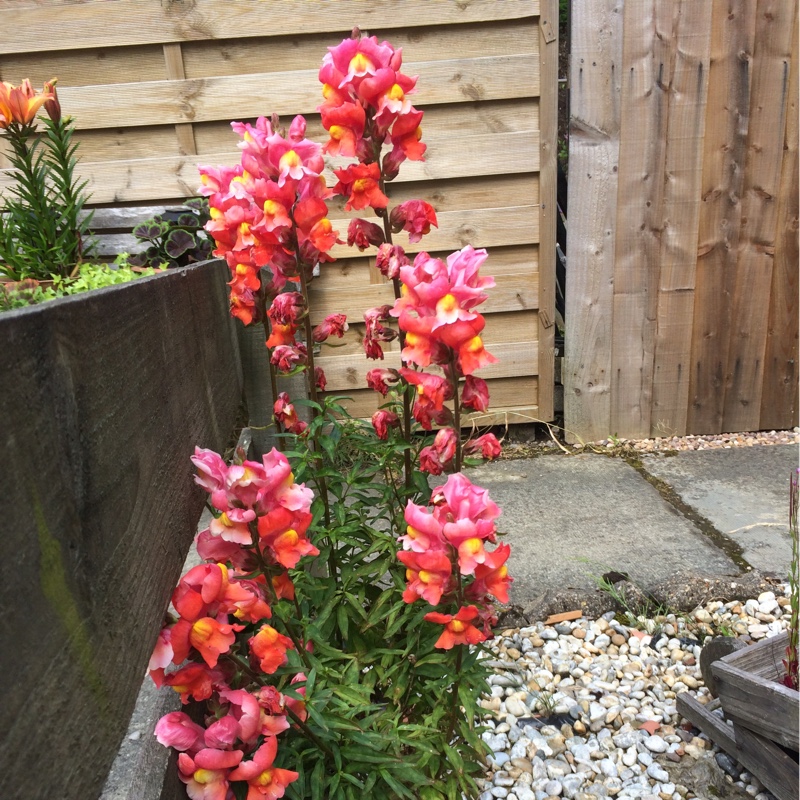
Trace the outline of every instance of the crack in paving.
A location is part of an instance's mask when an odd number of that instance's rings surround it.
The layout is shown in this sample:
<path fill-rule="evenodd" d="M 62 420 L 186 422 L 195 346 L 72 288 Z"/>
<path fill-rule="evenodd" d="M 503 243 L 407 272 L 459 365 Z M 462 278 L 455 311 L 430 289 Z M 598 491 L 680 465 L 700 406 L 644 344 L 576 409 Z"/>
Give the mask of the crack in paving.
<path fill-rule="evenodd" d="M 679 513 L 696 526 L 699 530 L 715 547 L 723 552 L 742 572 L 753 571 L 753 566 L 744 558 L 742 546 L 728 535 L 714 526 L 714 524 L 682 499 L 680 495 L 666 482 L 648 472 L 638 455 L 624 452 L 609 454 L 610 457 L 619 457 L 635 470 L 639 475 L 657 490 L 663 499 Z"/>

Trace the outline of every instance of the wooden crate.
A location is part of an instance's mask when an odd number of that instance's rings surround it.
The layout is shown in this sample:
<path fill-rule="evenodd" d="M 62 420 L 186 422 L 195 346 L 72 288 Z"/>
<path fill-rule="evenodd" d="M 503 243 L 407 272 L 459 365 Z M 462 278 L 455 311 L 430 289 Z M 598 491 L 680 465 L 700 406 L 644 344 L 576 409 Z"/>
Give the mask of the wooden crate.
<path fill-rule="evenodd" d="M 736 723 L 745 727 L 757 734 L 797 752 L 800 746 L 798 735 L 800 724 L 800 693 L 780 683 L 784 670 L 782 661 L 785 657 L 789 634 L 785 633 L 758 642 L 728 655 L 711 665 L 717 683 L 719 696 L 725 715 Z"/>
<path fill-rule="evenodd" d="M 788 428 L 798 424 L 798 46 L 797 1 L 735 0 L 628 2 L 585 0 L 573 17 L 570 89 L 569 226 L 566 304 L 565 426 L 586 442 L 616 435 L 633 438 Z"/>
<path fill-rule="evenodd" d="M 677 704 L 679 713 L 694 724 L 761 781 L 779 800 L 795 800 L 798 796 L 798 719 L 800 715 L 800 694 L 779 683 L 783 673 L 783 662 L 789 634 L 784 633 L 734 652 L 712 664 L 719 699 L 704 706 L 687 692 L 678 695 Z M 720 707 L 731 724 L 711 712 L 715 706 Z"/>

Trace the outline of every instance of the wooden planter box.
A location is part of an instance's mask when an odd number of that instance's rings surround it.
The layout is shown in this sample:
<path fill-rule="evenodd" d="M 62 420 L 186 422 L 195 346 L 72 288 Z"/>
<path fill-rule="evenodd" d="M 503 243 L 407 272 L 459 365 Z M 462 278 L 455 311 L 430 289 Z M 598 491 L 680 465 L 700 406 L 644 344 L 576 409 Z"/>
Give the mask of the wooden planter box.
<path fill-rule="evenodd" d="M 174 270 L 137 281 L 0 314 L 0 491 L 4 507 L 3 534 L 0 538 L 0 608 L 4 609 L 0 649 L 0 673 L 4 678 L 3 702 L 0 706 L 0 797 L 58 797 L 67 800 L 95 800 L 99 795 L 126 729 L 165 609 L 195 530 L 205 497 L 195 484 L 189 459 L 195 445 L 220 449 L 230 440 L 242 394 L 238 352 L 228 310 L 226 264 L 219 262 Z"/>
<path fill-rule="evenodd" d="M 780 683 L 784 673 L 783 660 L 788 642 L 787 633 L 764 640 L 724 657 L 712 665 L 721 705 L 726 717 L 734 723 L 736 747 L 744 757 L 740 759 L 779 800 L 795 800 L 798 796 L 798 732 L 800 720 L 800 694 Z"/>

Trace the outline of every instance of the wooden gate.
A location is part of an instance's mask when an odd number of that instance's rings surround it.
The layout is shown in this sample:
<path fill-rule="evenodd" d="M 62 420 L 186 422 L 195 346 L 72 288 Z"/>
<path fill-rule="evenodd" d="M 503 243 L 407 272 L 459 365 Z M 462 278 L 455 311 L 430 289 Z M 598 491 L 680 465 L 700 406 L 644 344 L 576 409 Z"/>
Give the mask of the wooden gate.
<path fill-rule="evenodd" d="M 567 285 L 565 391 L 566 426 L 573 436 L 592 441 L 613 434 L 628 437 L 714 433 L 790 427 L 798 424 L 798 49 L 797 0 L 587 0 L 575 5 L 572 32 L 568 280 Z"/>

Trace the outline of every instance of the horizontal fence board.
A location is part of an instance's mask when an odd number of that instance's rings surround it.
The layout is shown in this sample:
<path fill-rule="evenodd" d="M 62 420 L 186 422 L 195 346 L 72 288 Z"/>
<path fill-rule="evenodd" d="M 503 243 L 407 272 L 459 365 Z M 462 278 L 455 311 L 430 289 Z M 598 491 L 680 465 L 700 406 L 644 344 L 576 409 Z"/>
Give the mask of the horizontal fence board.
<path fill-rule="evenodd" d="M 434 106 L 426 110 L 423 122 L 423 140 L 428 143 L 435 141 L 445 142 L 446 137 L 529 132 L 539 133 L 538 100 L 522 103 L 517 100 L 485 101 L 479 105 L 469 104 Z M 81 130 L 79 137 L 80 145 L 78 154 L 82 162 L 133 160 L 153 157 L 154 152 L 163 157 L 180 155 L 177 140 L 169 135 L 170 126 L 153 126 L 115 129 Z M 205 163 L 206 154 L 227 153 L 233 156 L 239 137 L 231 131 L 229 120 L 192 124 L 200 162 Z M 324 142 L 328 138 L 317 114 L 307 114 L 307 137 L 315 141 Z M 0 135 L 0 160 L 7 146 Z M 483 157 L 472 162 L 476 169 L 482 169 Z M 269 106 L 266 99 L 261 113 L 269 115 Z"/>
<path fill-rule="evenodd" d="M 382 305 L 395 303 L 392 284 L 379 284 L 362 287 L 355 296 L 351 288 L 339 288 L 331 281 L 329 286 L 323 281 L 313 283 L 310 290 L 312 306 L 311 315 L 313 324 L 319 324 L 328 313 L 345 313 L 348 317 L 359 321 L 363 320 L 363 310 Z M 538 282 L 535 275 L 528 274 L 497 276 L 495 287 L 487 291 L 488 298 L 480 307 L 481 313 L 530 310 L 538 308 Z"/>
<path fill-rule="evenodd" d="M 216 39 L 232 39 L 256 36 L 278 36 L 330 31 L 334 19 L 360 24 L 363 29 L 380 26 L 381 30 L 396 28 L 523 18 L 538 15 L 538 0 L 473 0 L 469 2 L 432 3 L 427 0 L 404 0 L 403 4 L 388 0 L 373 0 L 369 3 L 355 3 L 350 0 L 326 0 L 326 13 L 321 13 L 318 0 L 238 0 L 195 0 L 188 8 L 180 3 L 165 3 L 158 0 L 105 0 L 60 6 L 26 6 L 15 1 L 4 9 L 4 26 L 15 34 L 0 41 L 0 54 L 19 52 L 37 52 L 61 49 L 67 41 L 71 49 Z M 340 35 L 346 38 L 350 29 L 343 29 Z"/>
<path fill-rule="evenodd" d="M 92 203 L 135 202 L 152 199 L 196 196 L 200 185 L 198 162 L 211 166 L 232 166 L 240 161 L 241 150 L 199 156 L 179 156 L 108 162 L 79 162 L 76 172 L 80 179 L 88 181 L 87 189 Z M 429 149 L 424 162 L 406 162 L 392 187 L 399 183 L 427 180 L 439 180 L 497 174 L 511 174 L 537 171 L 539 164 L 538 134 L 533 131 L 484 135 L 426 139 Z M 11 172 L 0 173 L 0 192 L 6 191 L 13 182 Z M 488 148 L 495 153 L 497 161 L 479 158 Z M 330 186 L 338 181 L 330 168 L 325 173 Z M 353 161 L 334 159 L 330 162 L 342 166 Z"/>
<path fill-rule="evenodd" d="M 321 356 L 315 360 L 315 365 L 321 367 L 325 372 L 327 380 L 326 391 L 341 392 L 356 389 L 366 388 L 366 371 L 376 366 L 391 368 L 399 368 L 401 364 L 399 351 L 385 353 L 385 359 L 370 365 L 365 363 L 363 353 L 343 356 Z M 485 379 L 538 374 L 538 345 L 536 341 L 489 344 L 486 348 L 498 358 L 498 363 L 489 365 L 479 370 L 478 377 Z"/>
<path fill-rule="evenodd" d="M 461 415 L 463 428 L 482 427 L 509 422 L 517 423 L 534 421 L 538 412 L 538 379 L 535 375 L 524 377 L 498 378 L 488 380 L 491 409 L 487 412 Z M 343 393 L 351 399 L 345 404 L 351 416 L 365 418 L 370 417 L 386 400 L 378 393 L 368 389 L 357 389 Z M 327 395 L 344 394 L 337 392 L 326 392 Z"/>
<path fill-rule="evenodd" d="M 213 77 L 200 79 L 148 81 L 121 84 L 59 88 L 61 104 L 76 118 L 78 129 L 121 128 L 133 125 L 177 124 L 229 119 L 232 111 L 231 97 L 236 97 L 235 114 L 240 118 L 252 118 L 264 113 L 265 98 L 269 98 L 269 112 L 282 115 L 314 112 L 321 103 L 321 87 L 316 69 Z M 417 97 L 417 105 L 423 109 L 429 104 L 471 102 L 496 99 L 521 98 L 539 95 L 538 64 L 529 54 L 488 57 L 461 58 L 424 62 L 412 62 L 403 68 L 419 76 L 425 92 Z"/>

